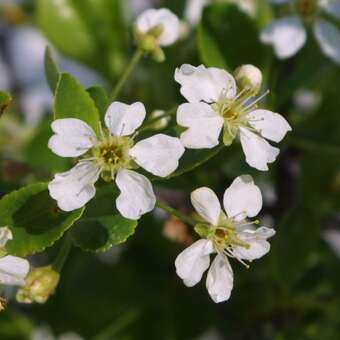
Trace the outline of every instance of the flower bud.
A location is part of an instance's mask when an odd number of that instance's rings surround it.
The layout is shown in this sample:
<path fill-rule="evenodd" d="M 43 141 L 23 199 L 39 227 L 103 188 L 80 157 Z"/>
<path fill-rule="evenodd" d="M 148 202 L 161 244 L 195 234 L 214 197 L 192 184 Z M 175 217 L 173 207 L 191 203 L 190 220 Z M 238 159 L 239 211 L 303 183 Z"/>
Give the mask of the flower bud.
<path fill-rule="evenodd" d="M 234 71 L 234 75 L 236 82 L 238 86 L 241 90 L 245 89 L 250 92 L 253 96 L 257 95 L 260 90 L 262 83 L 262 74 L 260 70 L 256 67 L 252 65 L 248 64 L 247 65 L 243 65 L 239 67 Z"/>
<path fill-rule="evenodd" d="M 26 281 L 24 286 L 18 290 L 16 298 L 18 302 L 23 303 L 32 303 L 36 302 L 41 304 L 46 302 L 51 294 L 53 294 L 55 289 L 59 282 L 60 274 L 53 269 L 52 270 L 52 266 L 47 266 L 34 269 L 27 275 Z"/>
<path fill-rule="evenodd" d="M 151 127 L 155 130 L 161 130 L 167 127 L 169 123 L 170 119 L 170 117 L 169 116 L 161 117 L 164 115 L 165 111 L 161 110 L 154 110 L 150 115 L 150 120 L 153 121 L 152 125 L 149 127 Z"/>
<path fill-rule="evenodd" d="M 7 301 L 4 297 L 0 297 L 0 312 L 5 310 L 7 305 Z"/>

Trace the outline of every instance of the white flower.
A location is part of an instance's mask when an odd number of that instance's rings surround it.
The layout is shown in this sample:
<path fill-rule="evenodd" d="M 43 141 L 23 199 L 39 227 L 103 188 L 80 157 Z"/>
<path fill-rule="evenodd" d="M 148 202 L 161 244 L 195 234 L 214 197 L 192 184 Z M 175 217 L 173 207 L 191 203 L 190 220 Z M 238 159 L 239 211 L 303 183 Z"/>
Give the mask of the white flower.
<path fill-rule="evenodd" d="M 275 20 L 264 29 L 261 34 L 261 40 L 265 43 L 272 44 L 277 57 L 281 59 L 289 58 L 293 56 L 305 45 L 307 38 L 307 32 L 305 27 L 305 23 L 312 26 L 316 40 L 324 54 L 335 62 L 340 64 L 340 30 L 331 22 L 324 18 L 324 14 L 334 17 L 336 19 L 340 19 L 340 0 L 281 0 L 275 4 L 290 4 L 293 11 L 290 16 L 285 17 Z"/>
<path fill-rule="evenodd" d="M 164 9 L 149 9 L 145 11 L 139 15 L 136 21 L 136 25 L 137 29 L 140 33 L 149 34 L 155 34 L 159 45 L 162 46 L 168 46 L 174 43 L 178 38 L 180 34 L 180 24 L 179 20 L 176 15 L 167 9 L 163 8 Z"/>
<path fill-rule="evenodd" d="M 29 262 L 25 259 L 9 255 L 0 257 L 0 284 L 7 285 L 24 285 L 25 281 L 25 277 L 26 277 L 29 271 Z M 13 239 L 12 234 L 8 227 L 0 227 L 0 247 L 3 251 L 5 246 L 8 241 Z"/>
<path fill-rule="evenodd" d="M 49 148 L 56 154 L 62 157 L 78 157 L 87 154 L 85 158 L 81 159 L 71 170 L 60 174 L 56 174 L 54 179 L 49 184 L 49 190 L 51 197 L 57 201 L 59 208 L 65 211 L 71 211 L 82 207 L 95 196 L 95 183 L 101 174 L 103 179 L 114 181 L 121 192 L 116 201 L 117 210 L 125 217 L 131 219 L 139 219 L 142 215 L 154 209 L 156 199 L 150 181 L 144 176 L 134 171 L 139 166 L 157 176 L 166 177 L 177 168 L 179 159 L 183 155 L 184 149 L 178 138 L 172 137 L 162 134 L 158 134 L 135 143 L 133 134 L 141 126 L 146 114 L 144 105 L 139 102 L 129 105 L 118 102 L 113 102 L 108 109 L 105 116 L 105 124 L 107 128 L 98 137 L 91 127 L 82 120 L 70 118 L 55 120 L 52 124 L 52 129 L 55 134 L 49 140 Z"/>
<path fill-rule="evenodd" d="M 266 139 L 276 142 L 280 142 L 291 128 L 285 119 L 280 115 L 268 110 L 258 109 L 256 104 L 263 96 L 253 100 L 254 94 L 252 88 L 248 87 L 238 90 L 233 76 L 224 70 L 216 68 L 207 68 L 202 65 L 196 67 L 186 64 L 175 70 L 175 80 L 181 84 L 181 92 L 188 102 L 179 106 L 177 113 L 177 123 L 188 129 L 181 134 L 181 141 L 185 147 L 195 149 L 212 148 L 219 144 L 219 136 L 223 127 L 223 143 L 229 146 L 237 135 L 240 139 L 247 163 L 251 166 L 262 171 L 268 170 L 268 163 L 274 162 L 280 150 L 271 146 Z"/>
<path fill-rule="evenodd" d="M 260 258 L 269 252 L 271 246 L 266 240 L 275 234 L 275 230 L 264 227 L 256 229 L 252 224 L 257 222 L 247 221 L 247 217 L 255 217 L 262 208 L 262 198 L 260 190 L 249 175 L 238 176 L 225 192 L 223 202 L 226 216 L 222 210 L 218 198 L 211 189 L 204 187 L 195 190 L 191 195 L 191 202 L 198 213 L 204 221 L 196 225 L 195 229 L 203 238 L 197 241 L 179 254 L 175 261 L 176 271 L 186 286 L 191 287 L 197 284 L 201 279 L 205 271 L 210 267 L 205 284 L 212 299 L 217 303 L 225 301 L 229 299 L 233 285 L 233 272 L 229 262 L 228 256 L 236 259 L 246 265 L 245 261 L 250 261 Z M 213 252 L 217 254 L 210 266 L 210 256 Z"/>

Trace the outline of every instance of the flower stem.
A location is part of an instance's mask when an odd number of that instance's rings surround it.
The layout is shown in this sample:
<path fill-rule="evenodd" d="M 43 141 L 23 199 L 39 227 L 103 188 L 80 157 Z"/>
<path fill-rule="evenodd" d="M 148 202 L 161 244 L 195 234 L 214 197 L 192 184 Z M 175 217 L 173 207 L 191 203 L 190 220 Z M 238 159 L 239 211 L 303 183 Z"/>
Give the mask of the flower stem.
<path fill-rule="evenodd" d="M 157 207 L 167 212 L 172 215 L 176 216 L 177 217 L 184 222 L 190 225 L 194 226 L 197 224 L 195 220 L 183 214 L 176 209 L 170 206 L 163 202 L 157 201 L 156 204 Z"/>
<path fill-rule="evenodd" d="M 52 266 L 54 270 L 60 273 L 67 258 L 69 254 L 72 247 L 72 241 L 71 236 L 68 232 L 64 237 L 63 242 L 60 248 L 57 256 Z"/>
<path fill-rule="evenodd" d="M 142 49 L 138 48 L 135 52 L 132 58 L 126 68 L 124 72 L 118 81 L 112 92 L 111 99 L 112 101 L 116 100 L 116 99 L 120 92 L 123 86 L 129 77 L 131 73 L 137 65 L 141 59 L 144 53 Z"/>

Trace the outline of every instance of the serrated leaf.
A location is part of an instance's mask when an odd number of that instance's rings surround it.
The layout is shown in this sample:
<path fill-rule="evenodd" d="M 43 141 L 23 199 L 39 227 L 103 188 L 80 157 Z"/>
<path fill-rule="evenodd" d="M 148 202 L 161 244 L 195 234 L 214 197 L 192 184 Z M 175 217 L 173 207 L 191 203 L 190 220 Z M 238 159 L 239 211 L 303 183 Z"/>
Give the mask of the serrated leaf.
<path fill-rule="evenodd" d="M 94 86 L 87 89 L 87 91 L 93 100 L 94 101 L 97 108 L 100 113 L 100 117 L 101 116 L 103 120 L 107 109 L 109 105 L 109 98 L 106 91 L 101 87 L 99 86 Z"/>
<path fill-rule="evenodd" d="M 57 85 L 59 77 L 59 71 L 53 57 L 52 50 L 48 47 L 46 47 L 44 57 L 44 61 L 45 73 L 48 84 L 52 92 L 53 93 L 54 93 L 57 87 Z"/>
<path fill-rule="evenodd" d="M 8 92 L 4 91 L 0 91 L 0 118 L 1 116 L 10 104 L 12 100 L 12 98 L 10 94 Z"/>
<path fill-rule="evenodd" d="M 36 183 L 10 193 L 0 200 L 0 226 L 8 226 L 11 230 L 13 234 L 13 239 L 6 244 L 6 248 L 10 255 L 25 256 L 42 251 L 46 248 L 53 245 L 73 224 L 83 214 L 83 209 L 79 209 L 72 212 L 64 212 L 57 208 L 56 202 L 49 196 L 47 188 L 47 183 Z"/>
<path fill-rule="evenodd" d="M 65 55 L 83 60 L 88 60 L 94 55 L 95 47 L 95 43 L 84 22 L 74 7 L 71 1 L 38 0 L 36 6 L 36 14 L 38 24 L 44 33 L 55 46 Z"/>
<path fill-rule="evenodd" d="M 112 245 L 116 245 L 126 241 L 128 237 L 134 234 L 138 221 L 126 219 L 120 215 L 115 206 L 115 201 L 118 193 L 111 184 L 98 189 L 95 198 L 88 203 L 86 211 L 82 217 L 74 226 L 72 230 L 72 235 L 75 245 L 76 245 L 84 250 L 98 252 L 105 251 L 109 249 Z"/>
<path fill-rule="evenodd" d="M 259 66 L 263 63 L 264 49 L 259 40 L 259 32 L 253 19 L 239 9 L 237 6 L 225 3 L 217 3 L 209 6 L 205 9 L 198 31 L 198 45 L 202 61 L 208 66 L 227 68 L 231 70 L 242 64 L 253 64 Z"/>
<path fill-rule="evenodd" d="M 100 116 L 97 108 L 93 100 L 90 95 L 74 77 L 67 73 L 62 73 L 57 86 L 54 105 L 54 111 L 55 119 L 68 118 L 75 118 L 83 120 L 93 128 L 95 132 L 99 133 L 99 128 Z"/>

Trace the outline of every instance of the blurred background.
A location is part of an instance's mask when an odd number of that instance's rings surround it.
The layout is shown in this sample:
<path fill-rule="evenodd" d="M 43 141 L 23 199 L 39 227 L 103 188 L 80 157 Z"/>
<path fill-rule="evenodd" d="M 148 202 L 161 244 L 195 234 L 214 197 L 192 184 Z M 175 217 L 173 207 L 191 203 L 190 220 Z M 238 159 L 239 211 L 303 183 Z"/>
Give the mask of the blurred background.
<path fill-rule="evenodd" d="M 281 152 L 278 161 L 264 174 L 247 166 L 239 144 L 229 147 L 192 172 L 159 184 L 156 192 L 165 201 L 185 213 L 193 213 L 188 194 L 199 186 L 208 186 L 221 196 L 235 177 L 241 174 L 251 174 L 263 192 L 264 206 L 260 218 L 262 225 L 276 228 L 277 234 L 272 240 L 271 252 L 248 269 L 233 261 L 235 284 L 231 298 L 227 303 L 214 304 L 207 293 L 203 281 L 193 288 L 187 289 L 175 273 L 174 260 L 181 250 L 196 239 L 193 229 L 158 209 L 142 219 L 134 236 L 122 245 L 103 253 L 85 252 L 75 247 L 65 265 L 57 291 L 45 305 L 20 305 L 15 302 L 15 289 L 2 287 L 2 295 L 10 299 L 7 308 L 0 313 L 0 340 L 48 340 L 52 339 L 131 340 L 225 340 L 340 340 L 340 227 L 340 66 L 323 56 L 310 32 L 307 44 L 294 58 L 284 61 L 276 59 L 271 48 L 260 43 L 259 32 L 276 15 L 266 1 L 153 0 L 0 0 L 0 90 L 9 90 L 15 100 L 0 119 L 0 195 L 38 180 L 49 180 L 54 172 L 67 170 L 67 163 L 50 153 L 47 147 L 53 100 L 44 75 L 44 53 L 47 45 L 52 47 L 60 69 L 70 72 L 85 86 L 102 85 L 110 92 L 134 50 L 132 28 L 135 17 L 148 7 L 168 7 L 183 20 L 181 40 L 166 50 L 166 62 L 159 64 L 146 57 L 126 85 L 120 101 L 142 101 L 149 111 L 170 109 L 184 101 L 173 78 L 175 68 L 185 63 L 224 66 L 231 72 L 242 63 L 253 63 L 264 72 L 264 90 L 271 89 L 264 105 L 288 118 L 294 130 L 280 145 Z M 46 265 L 56 252 L 52 248 L 44 253 L 33 256 L 30 260 L 34 265 Z M 172 116 L 169 126 L 175 121 Z"/>

